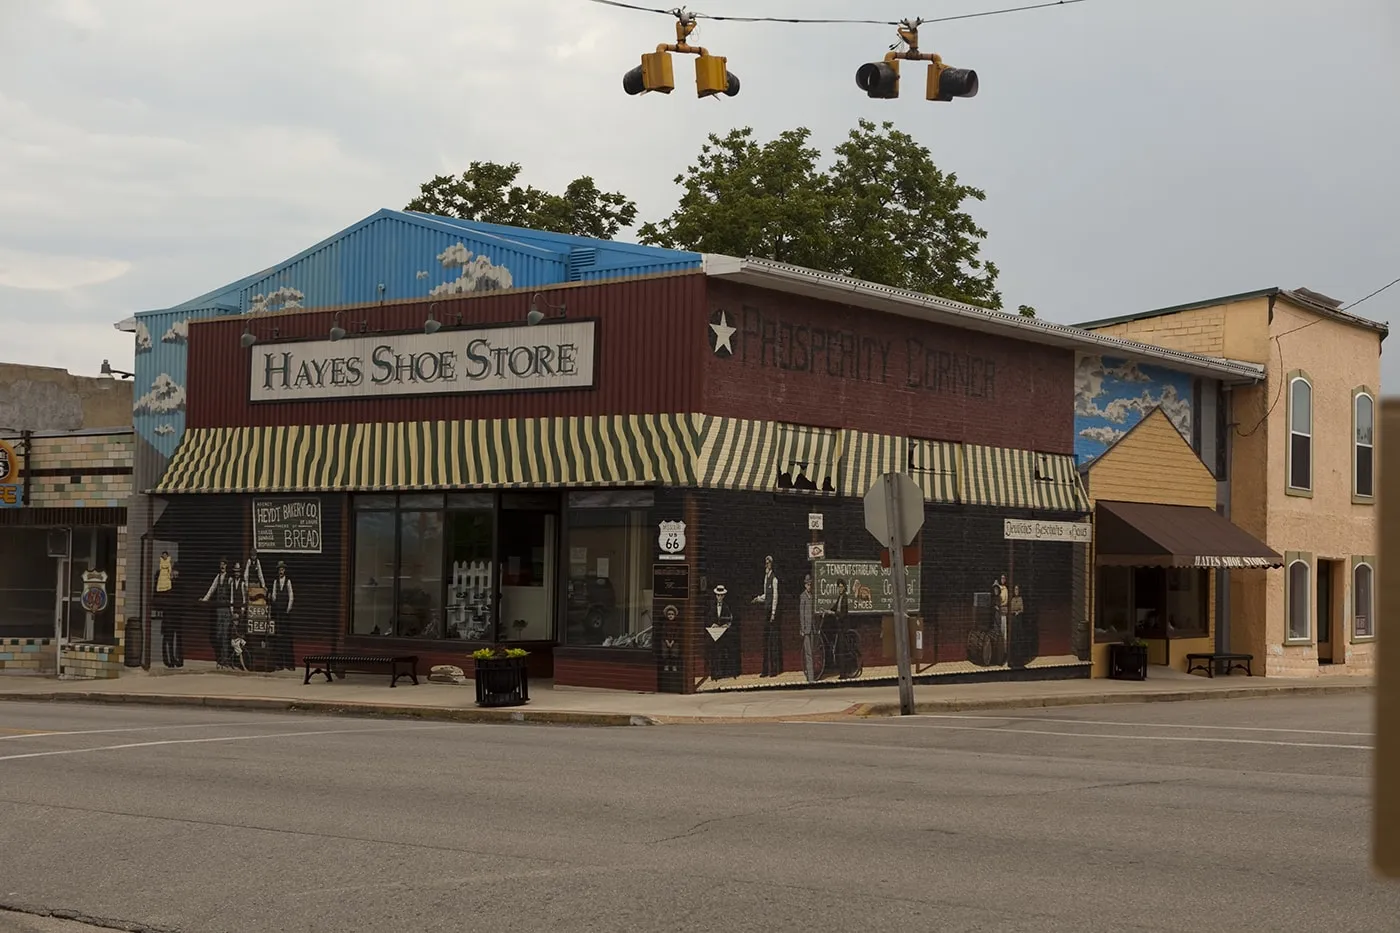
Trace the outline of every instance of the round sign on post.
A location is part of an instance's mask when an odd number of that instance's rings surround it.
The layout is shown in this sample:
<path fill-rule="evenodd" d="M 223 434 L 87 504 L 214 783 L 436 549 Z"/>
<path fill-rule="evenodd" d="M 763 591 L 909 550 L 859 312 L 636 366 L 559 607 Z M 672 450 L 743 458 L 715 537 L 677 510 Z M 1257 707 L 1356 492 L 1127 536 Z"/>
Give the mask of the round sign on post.
<path fill-rule="evenodd" d="M 903 540 L 896 542 L 896 547 L 903 547 L 912 543 L 920 531 L 924 522 L 924 500 L 922 491 L 910 476 L 902 473 L 884 474 L 864 496 L 865 527 L 885 548 L 890 546 L 891 531 L 888 516 L 886 496 L 887 477 L 892 477 L 895 506 L 898 511 Z"/>

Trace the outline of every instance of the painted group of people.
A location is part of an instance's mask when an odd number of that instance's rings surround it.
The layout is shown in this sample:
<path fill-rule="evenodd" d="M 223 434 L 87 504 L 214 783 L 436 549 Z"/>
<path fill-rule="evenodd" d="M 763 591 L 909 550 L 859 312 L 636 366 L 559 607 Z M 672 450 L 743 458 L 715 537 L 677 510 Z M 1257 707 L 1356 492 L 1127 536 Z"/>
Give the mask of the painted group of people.
<path fill-rule="evenodd" d="M 254 552 L 245 564 L 235 561 L 231 570 L 227 558 L 220 559 L 217 573 L 199 602 L 212 605 L 213 615 L 207 628 L 216 665 L 221 668 L 250 670 L 249 645 L 256 644 L 267 650 L 262 659 L 251 664 L 265 670 L 295 669 L 293 626 L 295 591 L 285 563 L 280 560 L 270 584 L 264 573 L 260 558 Z M 170 603 L 178 571 L 168 551 L 162 553 L 157 565 L 154 589 L 154 606 L 161 614 L 163 662 L 167 668 L 184 667 L 185 614 Z"/>
<path fill-rule="evenodd" d="M 734 613 L 727 601 L 728 589 L 721 583 L 713 589 L 714 603 L 702 625 L 710 635 L 707 654 L 708 676 L 712 679 L 734 678 L 742 675 L 742 650 Z M 782 631 L 778 613 L 779 597 L 779 581 L 774 569 L 773 556 L 766 556 L 762 592 L 752 599 L 752 604 L 761 607 L 763 657 L 760 678 L 772 678 L 784 673 L 784 657 Z M 815 654 L 821 626 L 818 615 L 831 615 L 844 627 L 849 609 L 845 580 L 838 581 L 838 592 L 830 607 L 818 611 L 812 589 L 811 574 L 805 576 L 803 592 L 799 596 L 799 632 L 801 636 L 804 669 L 808 682 L 815 682 Z"/>

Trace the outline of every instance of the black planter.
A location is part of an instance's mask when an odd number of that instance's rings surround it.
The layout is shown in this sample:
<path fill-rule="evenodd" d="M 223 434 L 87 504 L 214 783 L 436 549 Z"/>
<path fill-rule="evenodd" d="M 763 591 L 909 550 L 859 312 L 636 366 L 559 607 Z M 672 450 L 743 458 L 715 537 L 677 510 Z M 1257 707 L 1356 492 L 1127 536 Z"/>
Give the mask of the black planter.
<path fill-rule="evenodd" d="M 525 657 L 510 658 L 475 659 L 476 702 L 479 707 L 501 707 L 522 705 L 528 702 L 528 676 Z"/>
<path fill-rule="evenodd" d="M 1147 649 L 1145 645 L 1109 644 L 1109 666 L 1108 675 L 1110 679 L 1133 680 L 1145 680 L 1147 669 Z"/>

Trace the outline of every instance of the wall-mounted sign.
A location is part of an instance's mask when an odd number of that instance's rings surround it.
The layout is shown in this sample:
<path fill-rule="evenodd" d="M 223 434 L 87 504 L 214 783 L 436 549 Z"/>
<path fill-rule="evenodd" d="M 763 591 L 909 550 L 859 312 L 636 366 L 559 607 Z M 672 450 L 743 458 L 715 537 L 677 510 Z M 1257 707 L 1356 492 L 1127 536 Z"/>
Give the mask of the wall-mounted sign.
<path fill-rule="evenodd" d="M 820 560 L 825 558 L 825 550 L 824 543 L 815 542 L 808 544 L 807 548 L 808 554 L 808 559 L 811 561 Z"/>
<path fill-rule="evenodd" d="M 824 530 L 824 519 L 822 513 L 808 513 L 808 529 L 816 531 Z"/>
<path fill-rule="evenodd" d="M 250 353 L 250 400 L 257 402 L 298 401 L 322 398 L 495 392 L 592 387 L 594 379 L 595 321 L 579 321 L 522 326 L 442 330 L 435 334 L 361 335 L 338 340 L 256 345 Z"/>
<path fill-rule="evenodd" d="M 689 567 L 684 564 L 655 564 L 653 568 L 653 600 L 687 601 L 689 594 Z"/>
<path fill-rule="evenodd" d="M 684 553 L 686 546 L 686 524 L 682 521 L 664 521 L 659 523 L 658 546 L 661 552 L 659 559 L 664 560 L 684 560 Z"/>
<path fill-rule="evenodd" d="M 321 504 L 319 498 L 300 498 L 296 499 L 258 499 L 253 501 L 253 537 L 255 550 L 260 553 L 292 553 L 319 554 L 322 550 Z"/>
<path fill-rule="evenodd" d="M 19 462 L 14 449 L 8 442 L 0 440 L 0 508 L 18 507 L 23 505 L 22 487 L 13 481 L 19 476 Z"/>
<path fill-rule="evenodd" d="M 1069 522 L 1005 519 L 1004 524 L 1004 540 L 1013 540 L 1082 543 L 1090 543 L 1092 536 L 1092 524 L 1085 522 Z"/>
<path fill-rule="evenodd" d="M 844 583 L 847 611 L 851 613 L 891 613 L 893 609 L 893 585 L 890 569 L 882 567 L 880 560 L 819 560 L 814 562 L 814 584 L 818 611 L 834 609 Z M 920 567 L 916 565 L 905 568 L 906 592 L 906 604 L 909 612 L 918 612 L 920 607 L 921 581 Z"/>
<path fill-rule="evenodd" d="M 85 571 L 82 576 L 84 587 L 80 600 L 80 604 L 85 612 L 96 616 L 106 610 L 109 603 L 109 599 L 106 587 L 108 576 L 106 572 L 98 570 Z"/>

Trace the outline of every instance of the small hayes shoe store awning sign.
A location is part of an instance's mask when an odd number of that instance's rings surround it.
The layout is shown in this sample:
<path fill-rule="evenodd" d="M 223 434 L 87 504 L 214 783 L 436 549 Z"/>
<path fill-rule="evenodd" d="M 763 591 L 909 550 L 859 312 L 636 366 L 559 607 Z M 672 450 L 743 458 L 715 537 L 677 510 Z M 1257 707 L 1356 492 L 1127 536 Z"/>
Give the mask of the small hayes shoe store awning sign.
<path fill-rule="evenodd" d="M 250 400 L 257 402 L 298 401 L 322 398 L 543 390 L 592 387 L 594 379 L 595 321 L 575 321 L 537 325 L 443 330 L 434 334 L 378 334 L 350 337 L 337 341 L 311 341 L 257 346 L 250 355 Z"/>

